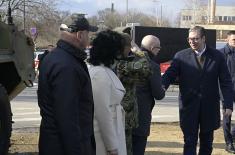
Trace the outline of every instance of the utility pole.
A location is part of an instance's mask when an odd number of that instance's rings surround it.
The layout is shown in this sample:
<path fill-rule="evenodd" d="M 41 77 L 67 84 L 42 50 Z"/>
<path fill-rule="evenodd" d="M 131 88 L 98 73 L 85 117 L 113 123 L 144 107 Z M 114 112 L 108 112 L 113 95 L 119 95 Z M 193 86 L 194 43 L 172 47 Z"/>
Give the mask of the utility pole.
<path fill-rule="evenodd" d="M 216 4 L 216 0 L 211 0 L 210 3 L 211 3 L 210 6 L 210 23 L 213 24 L 215 20 L 215 14 Z"/>
<path fill-rule="evenodd" d="M 13 19 L 11 13 L 11 8 L 10 1 L 8 2 L 8 6 L 7 19 L 7 23 L 8 25 L 12 25 L 13 23 Z"/>
<path fill-rule="evenodd" d="M 128 22 L 129 11 L 128 4 L 128 0 L 126 0 L 126 25 Z"/>
<path fill-rule="evenodd" d="M 111 6 L 111 11 L 113 14 L 114 10 L 114 3 L 112 1 Z"/>
<path fill-rule="evenodd" d="M 25 29 L 26 25 L 25 27 L 26 23 L 25 12 L 25 0 L 23 0 L 23 31 L 25 34 Z"/>
<path fill-rule="evenodd" d="M 195 25 L 196 19 L 196 11 L 195 13 L 196 9 L 196 3 L 195 5 L 196 1 L 197 0 L 193 0 L 193 25 Z"/>
<path fill-rule="evenodd" d="M 152 0 L 154 4 L 155 2 L 156 5 L 154 5 L 156 17 L 156 25 L 157 27 L 160 23 L 159 24 L 159 19 L 158 14 L 157 3 L 159 3 L 159 0 Z M 161 11 L 162 13 L 162 10 Z"/>
<path fill-rule="evenodd" d="M 162 4 L 159 6 L 161 7 L 160 12 L 160 26 L 162 26 Z"/>
<path fill-rule="evenodd" d="M 210 0 L 208 0 L 207 13 L 207 24 L 211 23 L 210 22 Z"/>

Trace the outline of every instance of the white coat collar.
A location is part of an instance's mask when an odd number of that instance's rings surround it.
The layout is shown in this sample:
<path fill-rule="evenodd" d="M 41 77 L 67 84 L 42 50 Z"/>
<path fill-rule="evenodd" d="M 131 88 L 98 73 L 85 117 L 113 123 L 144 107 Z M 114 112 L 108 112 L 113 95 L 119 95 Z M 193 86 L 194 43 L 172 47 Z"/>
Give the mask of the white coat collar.
<path fill-rule="evenodd" d="M 89 67 L 89 71 L 92 75 L 92 71 L 93 72 L 95 76 L 95 72 L 97 72 L 101 70 L 104 70 L 107 74 L 111 80 L 114 85 L 116 89 L 118 89 L 124 92 L 125 92 L 125 89 L 121 82 L 115 73 L 109 68 L 103 65 L 97 66 L 90 65 Z"/>

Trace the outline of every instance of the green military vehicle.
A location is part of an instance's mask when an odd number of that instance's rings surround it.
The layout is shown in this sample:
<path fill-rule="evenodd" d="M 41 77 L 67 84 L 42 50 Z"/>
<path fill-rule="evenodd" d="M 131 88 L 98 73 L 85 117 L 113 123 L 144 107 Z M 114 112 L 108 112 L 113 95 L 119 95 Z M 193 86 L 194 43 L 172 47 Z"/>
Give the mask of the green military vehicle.
<path fill-rule="evenodd" d="M 16 26 L 12 22 L 12 17 L 8 15 L 8 24 L 0 21 L 0 155 L 6 155 L 10 144 L 10 139 L 12 127 L 12 115 L 10 101 L 15 97 L 23 90 L 28 86 L 32 86 L 35 76 L 33 56 L 34 52 L 34 46 L 33 41 L 22 32 L 18 31 Z"/>

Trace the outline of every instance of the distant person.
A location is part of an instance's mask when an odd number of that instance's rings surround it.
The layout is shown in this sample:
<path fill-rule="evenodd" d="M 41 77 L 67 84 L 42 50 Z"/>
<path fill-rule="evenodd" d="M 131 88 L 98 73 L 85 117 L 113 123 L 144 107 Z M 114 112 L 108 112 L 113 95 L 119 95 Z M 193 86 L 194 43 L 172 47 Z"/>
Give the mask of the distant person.
<path fill-rule="evenodd" d="M 84 17 L 78 16 L 69 27 L 69 31 L 62 31 L 60 39 L 57 43 L 57 47 L 51 53 L 46 56 L 42 62 L 40 69 L 38 91 L 38 102 L 40 109 L 40 113 L 42 118 L 40 127 L 39 144 L 39 155 L 95 155 L 95 143 L 93 127 L 94 106 L 91 83 L 87 67 L 84 61 L 86 58 L 86 54 L 84 50 L 89 43 L 88 33 L 97 29 L 89 25 L 88 20 Z"/>
<path fill-rule="evenodd" d="M 136 92 L 138 107 L 138 121 L 139 125 L 138 128 L 134 129 L 133 132 L 133 155 L 144 155 L 147 141 L 147 137 L 148 137 L 150 133 L 151 117 L 152 110 L 155 104 L 155 99 L 160 100 L 165 96 L 165 92 L 162 86 L 160 69 L 159 65 L 154 62 L 153 59 L 159 52 L 161 47 L 160 46 L 160 41 L 156 36 L 150 35 L 146 35 L 143 39 L 141 43 L 141 50 L 145 52 L 145 54 L 147 54 L 150 59 L 149 58 L 149 62 L 151 65 L 152 70 L 153 74 L 150 77 L 145 83 L 144 85 L 137 86 L 136 88 Z"/>
<path fill-rule="evenodd" d="M 235 103 L 235 31 L 229 31 L 227 34 L 227 44 L 224 46 L 225 47 L 219 50 L 224 54 L 225 58 L 232 80 L 234 93 L 233 100 Z M 228 152 L 235 154 L 235 149 L 233 145 L 233 140 L 235 137 L 235 127 L 232 127 L 232 130 L 231 127 L 231 116 L 225 115 L 223 115 L 223 125 L 224 136 L 226 144 L 226 146 L 225 150 Z M 223 106 L 223 114 L 225 113 L 225 106 Z M 223 96 L 222 98 L 221 96 L 223 105 L 224 105 L 224 103 Z"/>
<path fill-rule="evenodd" d="M 146 55 L 141 51 L 131 51 L 132 45 L 132 41 L 130 36 L 126 33 L 122 33 L 122 35 L 124 39 L 124 43 L 125 45 L 123 54 L 118 58 L 120 59 L 117 63 L 116 71 L 118 76 L 126 90 L 126 93 L 121 103 L 125 111 L 125 130 L 127 149 L 127 155 L 133 155 L 132 140 L 132 135 L 133 129 L 137 128 L 138 126 L 138 107 L 136 99 L 136 85 L 139 84 L 144 84 L 148 79 L 152 73 L 152 72 L 149 61 L 147 59 Z"/>
<path fill-rule="evenodd" d="M 233 108 L 233 96 L 232 81 L 223 54 L 217 50 L 206 45 L 206 33 L 204 28 L 199 26 L 195 26 L 189 29 L 188 41 L 191 48 L 185 49 L 177 53 L 176 53 L 170 66 L 164 74 L 162 80 L 163 84 L 166 90 L 175 80 L 177 76 L 179 80 L 179 106 L 180 124 L 184 137 L 184 148 L 183 155 L 196 155 L 196 151 L 199 134 L 199 155 L 211 155 L 214 135 L 214 131 L 220 127 L 220 106 L 219 83 L 224 98 L 225 116 L 231 116 Z"/>
<path fill-rule="evenodd" d="M 54 49 L 54 45 L 48 45 L 46 51 L 45 49 L 44 53 L 38 55 L 39 62 L 41 62 L 47 54 L 53 50 Z M 40 63 L 39 64 L 40 66 Z"/>
<path fill-rule="evenodd" d="M 42 62 L 46 55 L 48 55 L 48 53 L 49 53 L 54 49 L 54 45 L 48 45 L 47 49 L 41 54 L 38 55 L 38 66 L 36 72 L 36 76 L 38 79 L 40 67 Z"/>
<path fill-rule="evenodd" d="M 94 128 L 96 144 L 96 155 L 127 155 L 126 149 L 125 130 L 125 113 L 122 106 L 121 107 L 121 102 L 125 93 L 125 89 L 120 81 L 116 75 L 112 70 L 112 67 L 122 53 L 124 48 L 122 36 L 116 32 L 108 30 L 106 31 L 101 31 L 93 41 L 92 46 L 90 50 L 90 59 L 87 60 L 90 64 L 89 71 L 92 83 L 92 87 L 94 100 L 94 109 L 95 113 L 94 118 Z"/>

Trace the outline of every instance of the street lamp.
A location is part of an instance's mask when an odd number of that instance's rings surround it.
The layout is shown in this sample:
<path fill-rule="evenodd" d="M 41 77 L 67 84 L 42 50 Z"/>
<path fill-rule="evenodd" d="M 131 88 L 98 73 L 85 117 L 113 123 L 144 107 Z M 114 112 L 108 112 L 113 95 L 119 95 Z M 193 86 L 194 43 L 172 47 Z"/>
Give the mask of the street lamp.
<path fill-rule="evenodd" d="M 126 0 L 126 25 L 128 22 L 128 16 L 129 12 L 128 7 L 128 0 Z"/>
<path fill-rule="evenodd" d="M 160 16 L 161 14 L 160 19 L 160 23 L 159 20 L 157 8 L 156 5 L 157 7 L 157 3 L 159 3 L 159 0 L 151 0 L 155 3 L 156 3 L 155 9 L 156 15 L 156 26 L 160 24 L 161 27 L 162 21 L 162 6 L 161 4 Z"/>

